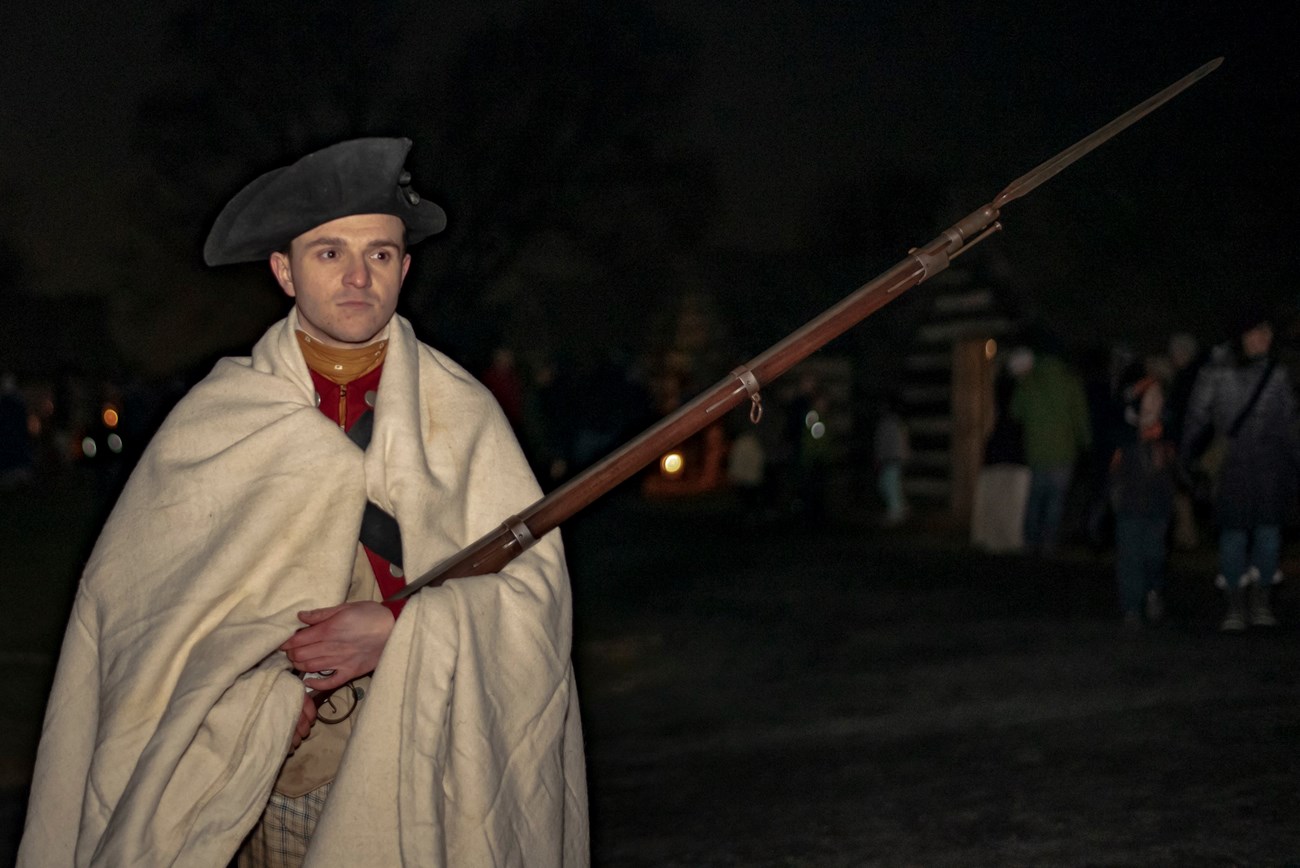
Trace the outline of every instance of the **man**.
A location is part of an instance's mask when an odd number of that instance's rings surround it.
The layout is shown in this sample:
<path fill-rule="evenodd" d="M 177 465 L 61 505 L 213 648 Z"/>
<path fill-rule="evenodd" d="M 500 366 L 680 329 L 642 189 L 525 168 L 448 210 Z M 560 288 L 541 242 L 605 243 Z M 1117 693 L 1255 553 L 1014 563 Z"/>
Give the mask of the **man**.
<path fill-rule="evenodd" d="M 240 865 L 563 865 L 587 863 L 585 781 L 570 651 L 571 605 L 561 542 L 551 533 L 498 574 L 454 580 L 399 604 L 380 602 L 405 582 L 489 531 L 541 495 L 506 421 L 486 390 L 446 357 L 418 341 L 394 308 L 411 262 L 405 248 L 444 227 L 443 211 L 410 189 L 406 139 L 360 139 L 327 148 L 252 181 L 219 215 L 204 251 L 210 265 L 265 259 L 294 307 L 244 358 L 225 359 L 177 407 L 151 443 L 104 529 L 79 588 L 46 717 L 19 865 L 154 864 Z M 305 696 L 301 672 L 315 691 Z"/>
<path fill-rule="evenodd" d="M 1220 529 L 1217 586 L 1224 592 L 1227 608 L 1219 629 L 1236 634 L 1250 626 L 1274 627 L 1277 623 L 1270 604 L 1271 586 L 1282 578 L 1279 571 L 1282 527 L 1296 494 L 1296 470 L 1300 457 L 1297 441 L 1295 399 L 1287 370 L 1272 355 L 1273 330 L 1267 311 L 1246 309 L 1238 321 L 1232 346 L 1223 346 L 1197 376 L 1188 405 L 1179 451 L 1185 464 L 1190 464 L 1215 434 L 1220 441 L 1213 449 L 1219 461 L 1214 501 L 1216 522 Z"/>

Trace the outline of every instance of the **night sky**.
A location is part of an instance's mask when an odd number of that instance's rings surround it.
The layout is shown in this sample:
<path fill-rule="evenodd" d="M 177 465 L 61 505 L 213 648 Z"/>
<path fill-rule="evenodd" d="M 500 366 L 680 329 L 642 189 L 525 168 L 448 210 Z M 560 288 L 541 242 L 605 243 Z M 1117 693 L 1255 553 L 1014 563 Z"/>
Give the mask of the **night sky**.
<path fill-rule="evenodd" d="M 706 155 L 716 182 L 716 201 L 696 229 L 701 250 L 796 257 L 858 220 L 902 245 L 890 258 L 864 243 L 859 283 L 992 197 L 1010 180 L 1214 56 L 1226 57 L 1222 69 L 1003 214 L 1007 230 L 977 254 L 1059 331 L 1157 345 L 1170 328 L 1188 328 L 1215 339 L 1222 309 L 1244 297 L 1288 304 L 1296 300 L 1292 202 L 1297 186 L 1295 12 L 1241 3 L 997 4 L 995 9 L 936 2 L 797 2 L 793 0 L 659 0 L 646 8 L 677 35 L 690 64 L 677 115 L 663 134 Z M 174 275 L 136 252 L 140 177 L 156 154 L 141 151 L 141 100 L 161 89 L 185 89 L 184 47 L 168 35 L 183 0 L 132 5 L 129 15 L 98 5 L 11 0 L 0 33 L 3 136 L 0 140 L 0 187 L 6 202 L 0 250 L 20 264 L 23 292 L 112 294 L 126 282 L 166 284 Z M 380 47 L 357 40 L 357 53 L 387 50 L 397 66 L 445 70 L 444 89 L 457 89 L 453 63 L 465 41 L 491 23 L 511 22 L 521 4 L 477 1 L 462 7 L 421 3 L 394 12 L 397 35 Z M 438 167 L 418 166 L 425 188 L 442 189 Z M 304 14 L 296 39 L 309 39 L 317 23 Z M 263 168 L 256 157 L 237 175 L 247 180 Z M 762 291 L 798 295 L 798 287 L 772 286 Z"/>

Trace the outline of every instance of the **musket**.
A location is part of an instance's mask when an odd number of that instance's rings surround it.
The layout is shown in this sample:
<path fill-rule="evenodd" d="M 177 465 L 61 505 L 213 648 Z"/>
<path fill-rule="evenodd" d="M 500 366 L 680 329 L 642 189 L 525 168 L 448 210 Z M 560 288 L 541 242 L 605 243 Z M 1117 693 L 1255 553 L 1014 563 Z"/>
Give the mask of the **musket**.
<path fill-rule="evenodd" d="M 889 302 L 948 267 L 951 261 L 1002 228 L 998 217 L 1003 206 L 1023 196 L 1219 67 L 1221 56 L 1205 64 L 1007 185 L 992 201 L 963 218 L 927 244 L 909 251 L 908 256 L 707 390 L 630 441 L 464 549 L 434 566 L 388 599 L 397 600 L 453 578 L 495 573 L 549 532 L 676 445 L 711 424 L 740 403 L 749 400 L 751 421 L 757 422 L 762 413 L 761 388 Z"/>

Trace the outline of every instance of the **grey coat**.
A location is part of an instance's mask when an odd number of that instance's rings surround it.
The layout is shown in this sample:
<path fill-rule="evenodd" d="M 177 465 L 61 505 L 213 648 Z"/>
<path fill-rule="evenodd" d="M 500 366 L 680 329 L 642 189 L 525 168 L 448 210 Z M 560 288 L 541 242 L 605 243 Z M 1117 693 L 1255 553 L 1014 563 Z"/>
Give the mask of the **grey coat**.
<path fill-rule="evenodd" d="M 1262 392 L 1234 437 L 1229 438 L 1220 470 L 1215 501 L 1216 517 L 1221 527 L 1239 529 L 1282 524 L 1296 494 L 1296 470 L 1298 465 L 1296 402 L 1288 374 L 1283 366 L 1275 365 Z M 1186 458 L 1211 430 L 1217 435 L 1226 435 L 1251 396 L 1266 369 L 1267 361 L 1263 357 L 1242 365 L 1230 360 L 1207 365 L 1197 377 L 1187 409 L 1181 451 Z"/>

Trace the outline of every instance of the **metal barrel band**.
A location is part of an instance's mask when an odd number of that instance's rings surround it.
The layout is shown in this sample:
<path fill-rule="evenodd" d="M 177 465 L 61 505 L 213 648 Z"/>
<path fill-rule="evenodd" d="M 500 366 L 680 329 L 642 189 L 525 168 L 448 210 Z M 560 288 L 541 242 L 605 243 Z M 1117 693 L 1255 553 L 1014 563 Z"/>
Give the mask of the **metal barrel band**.
<path fill-rule="evenodd" d="M 754 374 L 747 368 L 740 366 L 731 372 L 733 376 L 738 378 L 751 398 L 751 404 L 749 418 L 753 424 L 758 424 L 762 418 L 763 412 L 762 399 L 759 382 Z"/>
<path fill-rule="evenodd" d="M 760 421 L 763 413 L 760 385 L 755 375 L 747 367 L 741 366 L 731 372 L 731 375 L 739 380 L 744 390 L 749 394 L 751 401 L 749 418 L 755 425 Z M 739 393 L 740 389 L 734 389 L 730 394 L 716 401 L 705 409 L 705 414 L 711 414 L 725 404 L 729 403 L 731 397 Z"/>
<path fill-rule="evenodd" d="M 531 548 L 537 541 L 525 522 L 517 515 L 512 515 L 503 522 L 502 526 L 512 534 L 521 552 Z"/>

